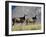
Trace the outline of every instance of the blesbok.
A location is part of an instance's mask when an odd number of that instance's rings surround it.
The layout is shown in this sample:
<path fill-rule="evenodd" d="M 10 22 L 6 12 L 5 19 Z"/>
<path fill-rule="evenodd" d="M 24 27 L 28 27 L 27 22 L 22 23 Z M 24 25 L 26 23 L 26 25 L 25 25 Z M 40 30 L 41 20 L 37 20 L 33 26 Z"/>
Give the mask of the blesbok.
<path fill-rule="evenodd" d="M 12 18 L 13 25 L 16 23 L 22 23 L 20 24 L 24 23 L 25 19 L 25 16 L 27 15 L 22 16 L 24 17 L 18 17 Z"/>
<path fill-rule="evenodd" d="M 20 23 L 20 18 L 12 18 L 12 26 L 16 23 Z"/>
<path fill-rule="evenodd" d="M 20 22 L 23 23 L 24 23 L 25 19 L 25 16 L 28 16 L 24 14 L 24 16 L 22 17 L 20 17 Z"/>
<path fill-rule="evenodd" d="M 35 23 L 37 19 L 37 15 L 34 16 L 36 17 L 32 17 L 33 21 L 33 23 Z"/>
<path fill-rule="evenodd" d="M 36 15 L 37 16 L 36 14 L 35 17 L 27 18 L 26 21 L 26 25 L 30 24 L 28 23 L 33 23 L 33 25 L 36 21 L 37 19 Z"/>
<path fill-rule="evenodd" d="M 33 19 L 31 18 L 27 18 L 26 21 L 26 25 L 30 24 L 28 23 L 33 23 Z"/>

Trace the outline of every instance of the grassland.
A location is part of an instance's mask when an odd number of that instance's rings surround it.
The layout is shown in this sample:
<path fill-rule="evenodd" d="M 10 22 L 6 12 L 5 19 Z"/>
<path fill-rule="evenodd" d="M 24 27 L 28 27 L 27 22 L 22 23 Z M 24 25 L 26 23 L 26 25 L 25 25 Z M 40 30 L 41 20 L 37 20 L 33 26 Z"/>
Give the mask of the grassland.
<path fill-rule="evenodd" d="M 41 24 L 35 24 L 37 23 L 33 24 L 25 25 L 20 25 L 14 24 L 13 28 L 12 26 L 12 31 L 16 31 L 27 30 L 40 30 L 41 28 Z"/>

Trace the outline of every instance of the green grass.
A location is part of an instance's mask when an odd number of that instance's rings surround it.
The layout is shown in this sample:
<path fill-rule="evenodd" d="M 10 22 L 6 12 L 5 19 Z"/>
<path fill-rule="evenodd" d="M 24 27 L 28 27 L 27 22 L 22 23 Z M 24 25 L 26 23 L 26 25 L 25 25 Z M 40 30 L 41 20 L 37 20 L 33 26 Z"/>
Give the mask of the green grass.
<path fill-rule="evenodd" d="M 35 24 L 23 25 L 18 25 L 14 24 L 14 28 L 12 28 L 12 31 L 16 31 L 27 30 L 40 30 L 41 28 L 41 24 Z"/>

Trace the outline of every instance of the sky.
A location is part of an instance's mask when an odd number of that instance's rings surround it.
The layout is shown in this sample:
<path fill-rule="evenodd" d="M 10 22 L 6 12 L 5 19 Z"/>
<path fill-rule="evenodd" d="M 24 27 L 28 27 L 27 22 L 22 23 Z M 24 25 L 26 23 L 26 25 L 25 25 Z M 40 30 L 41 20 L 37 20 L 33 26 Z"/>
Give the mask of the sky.
<path fill-rule="evenodd" d="M 13 13 L 12 17 L 23 17 L 25 13 L 26 16 L 27 14 L 26 18 L 30 18 L 35 16 L 36 14 L 37 16 L 37 18 L 40 23 L 41 19 L 41 7 L 37 7 L 31 6 L 12 6 L 12 15 Z"/>

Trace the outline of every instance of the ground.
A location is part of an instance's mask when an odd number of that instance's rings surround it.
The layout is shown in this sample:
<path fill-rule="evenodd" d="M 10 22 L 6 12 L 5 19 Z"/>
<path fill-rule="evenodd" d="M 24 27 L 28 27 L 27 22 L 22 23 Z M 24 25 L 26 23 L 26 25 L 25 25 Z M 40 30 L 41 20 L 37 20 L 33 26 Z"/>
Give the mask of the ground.
<path fill-rule="evenodd" d="M 41 24 L 36 23 L 34 24 L 32 23 L 31 25 L 31 23 L 27 25 L 20 24 L 22 25 L 16 24 L 14 24 L 13 28 L 12 26 L 12 31 L 17 31 L 28 30 L 40 30 L 41 28 Z"/>

